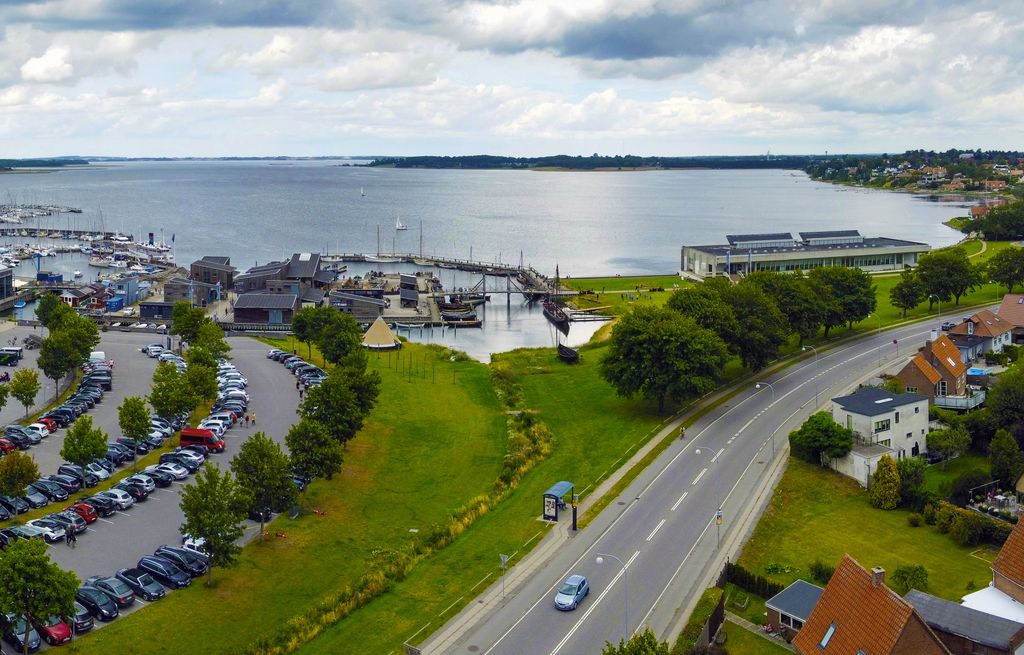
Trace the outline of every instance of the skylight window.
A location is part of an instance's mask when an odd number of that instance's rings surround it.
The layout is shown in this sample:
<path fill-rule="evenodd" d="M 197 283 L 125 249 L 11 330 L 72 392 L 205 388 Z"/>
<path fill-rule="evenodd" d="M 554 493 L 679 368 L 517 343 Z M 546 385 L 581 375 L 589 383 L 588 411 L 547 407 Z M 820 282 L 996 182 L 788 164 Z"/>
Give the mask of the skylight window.
<path fill-rule="evenodd" d="M 947 361 L 951 367 L 955 368 L 957 366 L 956 365 L 953 359 L 949 357 L 947 357 Z"/>
<path fill-rule="evenodd" d="M 886 397 L 888 398 L 879 399 L 874 401 L 875 404 L 882 404 L 891 402 L 894 399 L 890 397 Z"/>
<path fill-rule="evenodd" d="M 832 623 L 827 630 L 821 640 L 819 644 L 819 648 L 823 650 L 825 649 L 834 634 L 836 630 L 836 624 Z"/>

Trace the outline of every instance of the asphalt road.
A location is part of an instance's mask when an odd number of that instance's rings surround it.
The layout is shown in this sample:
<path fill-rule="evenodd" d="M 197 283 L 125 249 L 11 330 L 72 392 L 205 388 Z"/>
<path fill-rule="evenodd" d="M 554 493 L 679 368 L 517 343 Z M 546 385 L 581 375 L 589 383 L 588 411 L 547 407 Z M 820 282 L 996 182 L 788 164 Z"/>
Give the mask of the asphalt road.
<path fill-rule="evenodd" d="M 766 379 L 774 388 L 752 386 L 686 429 L 686 438 L 675 443 L 649 467 L 600 515 L 564 547 L 490 615 L 465 632 L 453 646 L 442 652 L 426 646 L 423 651 L 490 655 L 549 654 L 571 655 L 600 653 L 606 641 L 614 641 L 648 625 L 659 635 L 667 634 L 688 602 L 703 590 L 703 583 L 719 547 L 718 536 L 726 542 L 736 513 L 749 510 L 763 488 L 772 459 L 771 432 L 778 447 L 814 408 L 816 391 L 826 409 L 831 397 L 844 394 L 855 384 L 874 373 L 882 363 L 896 367 L 921 345 L 942 319 L 872 335 L 808 359 Z M 573 613 L 554 609 L 553 598 L 558 585 L 573 572 L 589 577 L 592 592 Z M 626 564 L 625 570 L 612 558 L 596 563 L 598 552 L 616 556 Z M 725 514 L 721 526 L 715 525 L 715 513 L 721 507 Z"/>
<path fill-rule="evenodd" d="M 178 544 L 183 516 L 178 505 L 181 486 L 192 478 L 167 488 L 155 490 L 146 501 L 106 519 L 101 518 L 80 535 L 75 550 L 61 544 L 51 545 L 51 558 L 62 567 L 76 572 L 82 579 L 94 575 L 111 575 L 119 568 L 134 565 L 140 557 L 150 554 L 161 544 Z M 278 363 L 265 358 L 267 346 L 249 338 L 230 338 L 231 358 L 248 380 L 249 410 L 257 415 L 258 425 L 246 427 L 237 425 L 226 433 L 226 449 L 223 454 L 213 455 L 208 461 L 225 468 L 247 436 L 261 429 L 283 445 L 284 436 L 294 421 L 298 399 L 292 375 Z M 141 346 L 166 340 L 164 336 L 110 331 L 101 334 L 102 340 L 98 348 L 115 361 L 113 390 L 105 394 L 102 402 L 90 411 L 94 423 L 114 438 L 118 437 L 117 408 L 126 396 L 148 394 L 156 361 L 139 352 Z M 43 474 L 53 473 L 62 461 L 59 453 L 66 430 L 62 428 L 26 452 L 34 457 Z M 9 402 L 0 415 L 5 424 L 21 419 L 25 409 Z M 0 333 L 0 342 L 29 333 L 30 329 L 17 328 Z M 36 351 L 27 351 L 22 366 L 34 366 Z M 247 539 L 258 534 L 258 524 L 247 521 Z M 45 389 L 47 402 L 53 395 L 53 383 L 49 381 Z M 50 504 L 56 511 L 67 504 Z M 131 470 L 130 464 L 117 471 Z M 145 605 L 141 600 L 135 606 Z"/>

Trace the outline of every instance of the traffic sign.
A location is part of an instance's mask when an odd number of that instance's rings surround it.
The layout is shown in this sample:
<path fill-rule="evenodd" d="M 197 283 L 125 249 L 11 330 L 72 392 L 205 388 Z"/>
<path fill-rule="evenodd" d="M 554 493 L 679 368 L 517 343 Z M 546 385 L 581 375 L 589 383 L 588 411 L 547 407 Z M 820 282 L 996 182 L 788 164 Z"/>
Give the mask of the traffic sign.
<path fill-rule="evenodd" d="M 722 510 L 718 510 L 716 513 L 715 520 L 716 518 L 716 524 L 721 525 L 723 522 L 723 518 L 724 518 Z"/>

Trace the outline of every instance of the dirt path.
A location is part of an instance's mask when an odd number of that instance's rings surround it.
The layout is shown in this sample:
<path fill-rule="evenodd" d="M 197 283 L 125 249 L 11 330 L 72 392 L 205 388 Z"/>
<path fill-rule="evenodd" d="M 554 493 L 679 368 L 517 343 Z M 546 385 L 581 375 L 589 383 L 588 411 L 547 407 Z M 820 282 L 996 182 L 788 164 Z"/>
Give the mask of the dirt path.
<path fill-rule="evenodd" d="M 972 258 L 977 257 L 983 254 L 987 249 L 987 241 L 982 240 L 982 246 L 981 250 L 977 253 L 968 256 L 968 258 Z"/>

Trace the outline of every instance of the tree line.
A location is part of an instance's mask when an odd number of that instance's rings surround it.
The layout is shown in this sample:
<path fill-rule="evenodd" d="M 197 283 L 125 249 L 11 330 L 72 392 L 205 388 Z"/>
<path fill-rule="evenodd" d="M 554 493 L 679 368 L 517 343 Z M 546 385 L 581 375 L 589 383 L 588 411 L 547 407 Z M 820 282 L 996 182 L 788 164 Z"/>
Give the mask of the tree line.
<path fill-rule="evenodd" d="M 589 156 L 558 155 L 539 157 L 513 157 L 488 155 L 388 157 L 374 159 L 369 166 L 390 166 L 399 168 L 461 169 L 538 168 L 558 168 L 576 170 L 647 168 L 685 169 L 694 168 L 717 169 L 801 169 L 808 165 L 812 158 L 802 155 L 766 156 L 712 156 L 690 157 L 664 157 L 629 155 L 604 156 L 596 154 Z"/>

